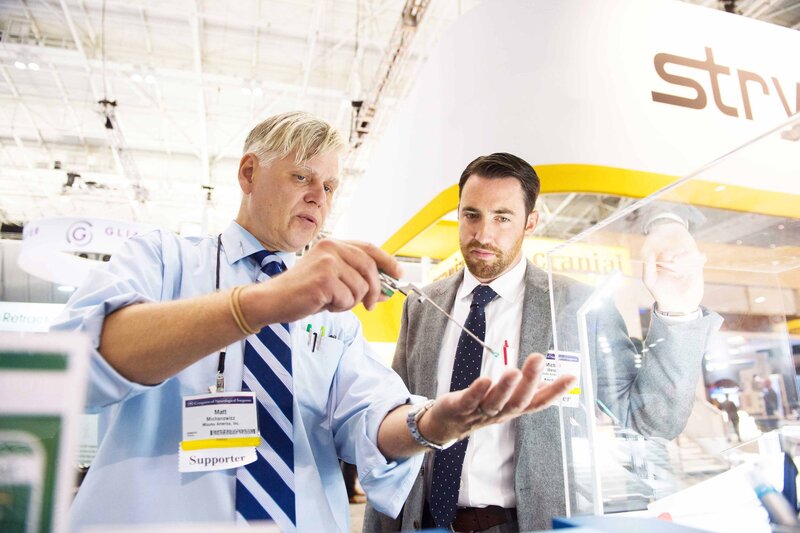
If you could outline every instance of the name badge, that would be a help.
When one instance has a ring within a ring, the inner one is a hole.
[[[571,375],[576,377],[576,385],[561,397],[561,406],[579,408],[580,392],[580,358],[581,354],[576,352],[559,352],[558,359],[553,351],[549,351],[546,356],[546,362],[541,378],[543,382],[550,383],[554,381],[560,376]]]
[[[183,439],[179,446],[179,472],[192,472],[220,470],[235,468],[254,462],[256,458],[256,449],[260,442],[260,435],[258,429],[255,393],[238,391],[188,396],[183,398]]]

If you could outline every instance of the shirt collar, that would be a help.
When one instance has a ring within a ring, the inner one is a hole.
[[[514,267],[496,279],[492,281],[489,285],[500,297],[512,303],[516,301],[524,291],[524,280],[527,264],[525,257],[523,256]],[[464,269],[464,278],[457,294],[458,298],[468,298],[477,285],[482,284],[474,276],[466,266]]]
[[[226,258],[231,265],[244,258],[264,249],[264,247],[255,237],[236,222],[232,221],[228,227],[221,235],[221,239]],[[292,252],[276,252],[288,269],[293,265],[296,259],[296,254]]]

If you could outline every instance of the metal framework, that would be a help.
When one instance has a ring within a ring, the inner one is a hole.
[[[448,25],[481,0],[405,0],[246,0],[234,2],[192,1],[187,11],[185,0],[151,2],[123,0],[0,0],[0,222],[20,224],[42,215],[138,216],[177,231],[183,222],[193,222],[212,232],[225,224],[238,205],[239,191],[234,178],[244,135],[259,119],[275,112],[302,107],[350,132],[353,149],[345,164],[345,185],[334,207],[344,209],[369,160],[370,151],[432,46]],[[800,0],[686,0],[795,28],[800,27]],[[67,171],[99,185],[81,190],[73,187],[66,202],[62,196]],[[214,189],[212,202],[205,191]]]

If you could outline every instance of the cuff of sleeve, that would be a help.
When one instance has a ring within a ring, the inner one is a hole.
[[[117,372],[96,349],[93,349],[90,365],[90,382],[87,399],[86,408],[87,412],[97,412],[115,403],[121,402],[148,390],[158,387],[162,384],[152,385],[144,385],[129,380]]]
[[[86,411],[95,412],[115,403],[124,401],[131,397],[161,385],[143,385],[132,381],[119,374],[105,359],[97,349],[105,318],[113,312],[123,307],[134,304],[152,301],[136,293],[129,293],[120,295],[110,299],[94,308],[84,317],[82,329],[89,335],[93,342],[92,355],[90,360],[89,381],[87,396]]]
[[[423,453],[404,459],[388,461],[377,447],[377,435],[380,424],[389,412],[398,406],[425,401],[425,397],[410,394],[404,401],[382,402],[370,408],[366,421],[367,438],[359,445],[359,456],[363,461],[359,466],[359,480],[366,493],[370,496],[370,502],[379,512],[395,518],[399,514],[413,485],[423,460]],[[380,494],[381,498],[373,498],[372,494]]]

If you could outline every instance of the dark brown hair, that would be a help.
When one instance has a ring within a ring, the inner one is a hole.
[[[459,182],[459,202],[461,198],[462,190],[467,180],[473,175],[477,175],[483,178],[513,178],[519,181],[525,196],[526,215],[533,211],[540,189],[540,180],[532,166],[523,159],[508,153],[496,153],[478,157],[469,164],[462,173]]]

